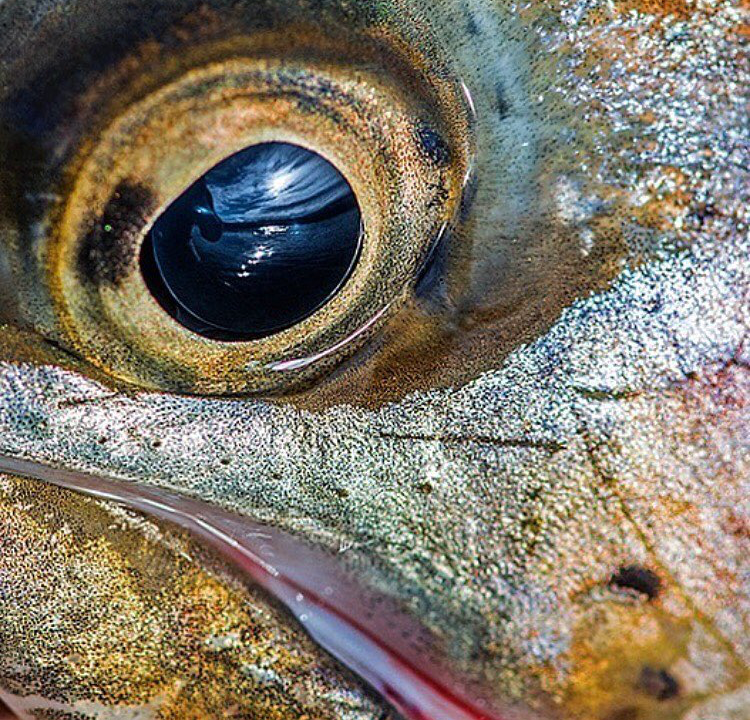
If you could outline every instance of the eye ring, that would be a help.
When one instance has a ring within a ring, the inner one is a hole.
[[[454,111],[463,98],[458,87],[444,87],[447,98],[438,102],[432,89],[386,82],[368,66],[355,68],[325,59],[317,62],[309,49],[300,62],[254,57],[236,57],[195,68],[146,95],[116,116],[78,158],[74,182],[64,203],[57,232],[50,243],[47,264],[55,307],[66,344],[106,371],[125,380],[161,389],[218,394],[279,391],[326,371],[361,344],[401,306],[410,293],[418,271],[439,231],[456,215],[470,158],[470,118]],[[140,249],[158,218],[196,180],[233,154],[263,143],[288,143],[316,153],[339,170],[354,193],[361,213],[362,231],[357,263],[335,295],[300,322],[261,338],[239,341],[201,337],[174,320],[155,299],[140,270]],[[443,145],[438,158],[433,150],[436,136]]]

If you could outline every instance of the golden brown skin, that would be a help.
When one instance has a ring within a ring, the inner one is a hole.
[[[159,718],[239,717],[265,719],[308,717],[337,718],[353,710],[371,716],[378,711],[365,699],[345,696],[347,686],[357,687],[334,662],[322,656],[312,642],[267,597],[241,584],[225,572],[219,560],[185,536],[118,508],[105,506],[62,490],[19,478],[6,477],[1,493],[5,511],[3,529],[5,582],[3,607],[4,687],[15,696],[29,694],[29,678],[35,674],[41,683],[32,694],[46,697],[45,712],[34,717],[55,717],[67,707],[66,694],[48,683],[65,676],[78,695],[90,699],[75,706],[83,715],[106,716],[109,705],[119,706],[124,716],[149,716],[159,708]],[[26,592],[34,599],[30,604],[20,600]],[[18,705],[34,708],[34,698]]]
[[[747,6],[739,2],[508,2],[493,0],[262,2],[4,2],[0,192],[0,261],[6,324],[0,331],[0,454],[111,475],[154,488],[168,488],[281,528],[337,557],[361,582],[393,597],[431,630],[455,667],[494,694],[569,720],[747,720],[750,716],[750,288]],[[58,704],[37,717],[113,717],[147,706],[146,717],[381,718],[390,711],[307,639],[291,619],[182,534],[167,526],[32,480],[3,476],[0,515],[0,685],[15,695],[39,695]],[[176,193],[220,158],[258,138],[303,136],[305,143],[335,158],[363,200],[370,233],[362,272],[334,306],[276,338],[232,347],[199,339],[172,322],[146,294],[134,259],[145,228]],[[449,150],[449,163],[435,163],[418,143],[420,121],[437,131]],[[112,204],[133,183],[148,191],[132,208]],[[432,238],[443,240],[421,283],[414,281]],[[72,654],[60,620],[84,625]],[[100,228],[115,208],[119,223],[111,248]],[[276,679],[255,671],[271,643]],[[98,272],[81,271],[80,255],[102,259]],[[280,373],[279,364],[319,355],[321,359]],[[338,348],[337,342],[375,318],[368,331]],[[272,99],[258,99],[258,83],[280,88]]]

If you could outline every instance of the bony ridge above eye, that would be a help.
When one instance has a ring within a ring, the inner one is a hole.
[[[436,72],[434,88],[415,69],[413,77],[391,75],[383,56],[340,60],[318,56],[313,44],[278,57],[234,47],[228,57],[219,56],[183,72],[126,103],[76,159],[75,176],[48,247],[46,265],[64,344],[107,372],[125,380],[162,389],[209,393],[279,392],[320,375],[362,344],[409,296],[431,246],[457,213],[471,160],[471,116],[459,83]],[[263,182],[277,183],[275,205]],[[284,251],[283,264],[270,265]]]

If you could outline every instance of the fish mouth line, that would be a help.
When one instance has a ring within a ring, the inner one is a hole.
[[[48,465],[37,461],[0,454],[0,473],[24,476],[117,504],[180,527],[214,548],[254,583],[284,605],[317,644],[364,680],[407,720],[531,720],[538,717],[516,707],[499,710],[480,688],[473,687],[448,669],[449,664],[424,626],[395,605],[394,600],[356,583],[327,553],[282,530],[181,494],[99,474]],[[356,610],[376,604],[380,610],[361,619]]]

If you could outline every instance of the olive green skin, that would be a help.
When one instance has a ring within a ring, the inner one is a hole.
[[[391,596],[432,631],[449,662],[496,697],[570,720],[750,719],[750,287],[747,10],[740,4],[627,1],[610,3],[461,1],[210,3],[95,0],[32,3],[3,0],[2,103],[0,190],[0,272],[6,323],[0,330],[0,455],[100,473],[183,493],[289,531],[333,555],[365,585]],[[128,357],[131,378],[77,342],[53,282],[51,253],[81,157],[107,122],[88,106],[100,83],[109,92],[106,112],[117,112],[117,72],[151,78],[150,62],[217,42],[232,20],[246,36],[290,21],[315,36],[331,29],[398,47],[405,66],[443,67],[446,88],[430,86],[436,114],[445,113],[449,86],[467,89],[450,136],[456,163],[471,173],[453,202],[450,229],[425,282],[412,284],[378,326],[346,354],[269,385],[230,387],[232,397],[220,397],[222,366],[208,363],[187,374],[172,365],[134,375],[140,356]],[[289,616],[194,541],[167,525],[33,480],[6,475],[0,477],[0,679],[6,697],[26,696],[37,717],[296,718],[378,720],[391,712],[355,678],[315,647]]]

